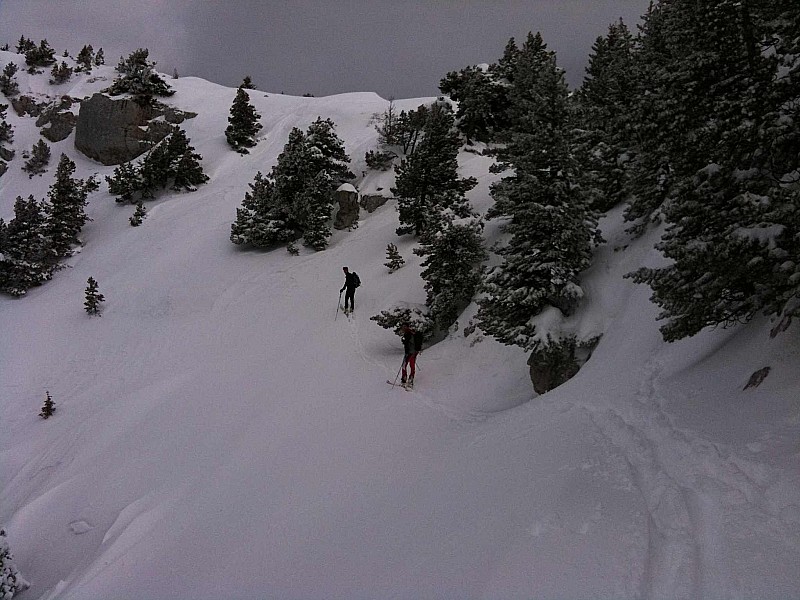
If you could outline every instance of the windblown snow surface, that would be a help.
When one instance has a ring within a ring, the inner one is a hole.
[[[229,242],[230,225],[256,171],[269,172],[294,125],[304,129],[318,116],[333,118],[360,175],[365,151],[377,146],[371,115],[385,111],[388,102],[369,92],[305,99],[251,90],[250,99],[262,116],[261,142],[245,157],[230,150],[223,135],[235,91],[193,77],[168,81],[178,93],[165,102],[199,115],[182,123],[212,180],[194,193],[167,193],[148,205],[148,217],[138,229],[127,223],[133,207],[116,205],[105,184],[90,197],[83,247],[52,280],[21,299],[0,298],[0,514],[19,572],[32,583],[22,600],[409,598],[799,598],[800,587],[800,330],[796,325],[771,340],[768,321],[710,331],[671,345],[662,341],[647,287],[634,285],[622,275],[662,260],[653,247],[659,232],[631,241],[618,211],[601,220],[605,240],[585,278],[586,298],[573,330],[603,335],[591,359],[573,380],[541,397],[533,391],[524,352],[464,330],[476,308],[470,306],[449,338],[421,353],[414,392],[388,387],[403,359],[400,340],[368,319],[383,309],[426,299],[413,239],[396,237],[397,215],[393,201],[363,217],[357,230],[336,232],[325,252],[245,251]],[[17,155],[0,181],[0,217],[10,220],[16,195],[45,197],[62,151],[78,164],[77,177],[113,172],[76,152],[72,137],[54,145],[47,174],[29,180],[20,154],[40,138],[33,119],[9,111]],[[60,86],[47,85],[48,75],[17,74],[23,93],[85,97],[111,84],[114,69],[103,67]],[[489,208],[490,158],[464,152],[460,168],[480,181],[469,197],[478,211]],[[362,277],[352,320],[335,312],[345,264]],[[82,308],[87,277],[94,276],[106,298],[101,318],[88,316]],[[392,186],[393,173],[370,173],[357,184],[362,193]],[[395,242],[408,264],[392,275],[384,265],[387,243]],[[751,373],[768,365],[772,371],[760,386],[744,390]],[[58,410],[48,421],[37,416],[48,390]],[[498,241],[498,222],[487,225],[488,244]],[[397,101],[398,108],[413,108],[430,98]],[[2,64],[23,57],[0,52]]]

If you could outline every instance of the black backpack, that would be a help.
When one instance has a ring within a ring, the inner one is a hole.
[[[359,277],[357,273],[354,272],[352,273],[354,286],[357,288],[361,285],[361,282]]]
[[[421,332],[415,332],[413,335],[414,349],[416,353],[422,350],[423,341],[424,337]]]

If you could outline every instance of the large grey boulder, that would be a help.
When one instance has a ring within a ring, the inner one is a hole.
[[[338,188],[335,193],[335,198],[339,208],[334,220],[334,228],[339,229],[347,229],[353,227],[357,224],[359,216],[359,204],[358,200],[359,196],[358,192],[353,185],[345,183]]]
[[[150,147],[146,128],[152,115],[151,109],[140,105],[131,99],[113,99],[98,93],[81,103],[75,133],[75,147],[85,155],[105,165],[115,165],[130,161],[142,154]]]
[[[57,101],[45,107],[39,115],[36,121],[36,125],[41,128],[41,135],[51,142],[57,142],[66,139],[72,132],[78,119],[70,110],[75,101],[68,96],[63,96]]]

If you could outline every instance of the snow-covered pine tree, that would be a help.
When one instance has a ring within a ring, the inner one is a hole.
[[[94,62],[96,66],[100,66],[105,64],[104,55],[103,49],[101,47],[96,54]]]
[[[269,177],[271,184],[270,202],[267,208],[267,213],[263,215],[266,221],[266,231],[272,240],[269,244],[283,243],[297,239],[302,233],[303,222],[308,211],[307,207],[303,202],[303,190],[307,181],[311,175],[311,156],[304,132],[295,126],[290,133],[287,141]]]
[[[624,22],[620,21],[610,25],[606,36],[597,38],[592,48],[584,81],[576,96],[575,109],[577,113],[574,151],[581,166],[581,186],[585,191],[589,205],[599,211],[606,211],[624,200],[628,192],[626,165],[630,162],[631,154],[630,124],[631,104],[636,95],[637,85],[634,66],[634,39]]]
[[[458,216],[465,217],[470,213],[464,194],[478,183],[474,178],[460,178],[457,173],[458,165],[457,157],[461,144],[458,134],[454,127],[454,115],[448,106],[438,103],[429,110],[422,140],[418,144],[414,153],[395,166],[396,178],[392,193],[398,198],[399,226],[396,231],[398,235],[411,234],[422,235],[440,221],[440,215],[443,210],[450,209]]]
[[[233,149],[242,154],[248,154],[248,148],[254,147],[257,143],[256,137],[262,126],[259,122],[260,116],[250,102],[249,97],[244,87],[239,87],[230,110],[230,115],[228,119],[229,124],[225,131],[226,140]]]
[[[330,232],[329,222],[333,207],[333,191],[344,181],[354,176],[348,169],[349,158],[345,152],[343,144],[334,131],[334,122],[318,118],[305,133],[294,127],[268,179],[258,174],[237,213],[237,218],[232,227],[231,242],[266,247],[292,241],[303,235],[306,244],[318,250],[325,249]]]
[[[46,397],[42,409],[38,415],[44,419],[50,418],[48,417],[53,416],[56,410],[55,403],[50,395],[49,391],[46,391]]]
[[[27,52],[36,48],[36,44],[30,39],[21,36],[21,37],[17,44],[16,49],[16,54],[26,54]]]
[[[56,85],[64,83],[70,79],[74,70],[63,61],[59,64],[55,64],[51,71],[51,78],[49,82],[52,85]]]
[[[50,147],[41,138],[32,148],[29,159],[23,165],[22,170],[28,172],[30,179],[35,175],[41,175],[45,172],[51,156]]]
[[[510,107],[512,127],[505,135],[508,143],[496,153],[500,160],[497,171],[513,168],[514,172],[491,187],[495,204],[489,212],[490,217],[509,217],[505,230],[511,235],[508,244],[498,250],[503,262],[489,272],[483,287],[484,295],[477,316],[481,329],[501,342],[531,350],[551,342],[550,332],[537,331],[534,318],[550,306],[567,316],[574,311],[582,294],[578,281],[579,273],[590,265],[596,223],[576,185],[577,169],[572,152],[570,135],[572,128],[564,72],[557,66],[554,53],[548,51],[540,35],[529,35],[517,58]]]
[[[458,104],[456,115],[457,127],[469,141],[475,140],[485,142],[490,141],[494,129],[493,116],[493,106],[500,86],[495,86],[488,73],[476,66],[469,66],[461,70],[449,72],[439,83],[440,91]]]
[[[9,62],[3,69],[2,74],[0,74],[0,91],[6,96],[10,98],[18,94],[19,92],[19,86],[16,80],[16,75],[18,68],[14,62]]]
[[[234,244],[265,248],[287,241],[286,229],[280,217],[280,207],[277,207],[272,180],[258,172],[250,186],[250,191],[246,193],[241,207],[237,209],[237,220],[232,224],[230,239]]]
[[[317,250],[321,250],[327,247],[327,239],[332,235],[329,223],[333,212],[333,193],[341,184],[354,177],[349,168],[350,159],[345,150],[343,142],[335,133],[335,125],[332,120],[319,117],[307,128],[305,140],[308,148],[309,158],[308,170],[305,176],[305,184],[295,204],[295,217],[301,225],[305,244]]]
[[[49,45],[48,40],[44,39],[40,41],[39,46],[28,49],[25,53],[26,64],[28,65],[28,72],[34,74],[38,72],[39,67],[49,67],[56,62],[54,49]]]
[[[397,246],[390,242],[387,246],[387,262],[384,263],[391,273],[395,272],[405,264],[405,261],[399,252]]]
[[[800,160],[797,150],[800,138],[796,125],[800,116],[800,65],[796,28],[787,36],[781,25],[784,15],[796,23],[796,10],[733,0],[659,3],[659,39],[664,45],[659,66],[664,81],[676,81],[688,91],[680,97],[662,85],[650,102],[659,107],[671,106],[673,118],[682,126],[664,134],[662,148],[672,172],[672,198],[662,209],[669,224],[658,247],[670,261],[667,267],[638,269],[633,279],[653,287],[653,300],[663,309],[659,317],[668,321],[660,330],[668,342],[695,334],[705,327],[745,322],[760,312],[786,320],[800,314],[800,215],[800,194],[796,186]]]
[[[116,201],[119,203],[132,203],[134,200],[134,196],[142,187],[141,177],[138,168],[132,162],[126,162],[115,168],[112,176],[106,176],[106,180],[108,184],[108,190],[110,194],[117,196]]]
[[[250,75],[246,75],[243,80],[239,87],[242,89],[248,90],[252,90],[256,89],[254,84],[253,83]]]
[[[104,91],[113,96],[125,93],[133,95],[140,104],[150,104],[154,96],[172,96],[175,92],[155,70],[156,63],[148,60],[149,50],[140,48],[133,52],[127,59],[121,58],[116,69],[120,75],[114,81],[111,86]]]
[[[420,247],[413,250],[414,254],[424,257],[422,277],[425,282],[425,289],[427,293],[426,304],[429,310],[428,315],[438,331],[443,332],[447,330],[471,301],[481,281],[483,269],[482,264],[487,257],[482,238],[483,222],[472,219],[461,222],[449,222],[440,230],[426,234]]]
[[[49,202],[47,223],[48,227],[48,235],[51,241],[51,249],[56,258],[62,258],[70,255],[72,247],[80,243],[78,236],[88,219],[84,209],[87,204],[88,193],[98,190],[98,184],[93,176],[85,180],[72,178],[76,168],[74,162],[68,158],[66,154],[62,154],[57,169],[55,182],[51,186],[48,193]]]
[[[17,196],[14,208],[14,217],[7,225],[0,220],[0,291],[14,296],[22,296],[32,287],[40,285],[51,278],[54,269],[45,209],[42,203],[30,196],[27,200]]]
[[[13,557],[6,537],[6,533],[4,529],[0,528],[0,598],[3,600],[10,600],[17,594],[28,588],[30,584],[22,578],[13,562]]]
[[[99,292],[98,283],[93,277],[89,277],[87,281],[87,286],[85,290],[85,299],[84,306],[87,314],[99,316],[100,303],[105,301],[104,295]]]
[[[403,325],[408,324],[416,331],[422,333],[425,339],[432,337],[434,328],[434,324],[425,311],[418,308],[400,307],[395,307],[394,309],[381,311],[381,313],[370,317],[370,320],[375,322],[383,328],[392,331],[397,335],[401,335],[401,329]]]
[[[498,133],[508,127],[508,117],[507,112],[509,104],[508,93],[510,81],[514,78],[511,73],[518,51],[512,37],[506,46],[503,57],[495,64],[490,65],[486,70],[476,66],[467,67],[457,72],[450,72],[439,83],[440,91],[458,103],[456,118],[458,128],[466,137],[468,141],[475,140],[486,142],[492,141]]]
[[[83,47],[76,57],[76,61],[78,64],[77,70],[80,72],[91,73],[95,57],[93,47],[90,45],[84,45]]]
[[[133,214],[129,219],[130,225],[136,227],[141,225],[143,221],[146,216],[146,210],[142,201],[140,201],[136,204],[136,208]]]
[[[172,189],[176,191],[183,190],[196,191],[197,186],[207,182],[209,178],[203,171],[201,163],[202,156],[196,152],[185,132],[178,127],[166,141],[166,147],[169,163],[169,169],[167,177],[172,179]]]

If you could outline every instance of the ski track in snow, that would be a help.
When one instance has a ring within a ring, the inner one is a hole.
[[[588,414],[597,428],[626,460],[632,481],[641,494],[648,510],[649,540],[640,596],[650,599],[730,599],[748,597],[739,587],[736,569],[727,560],[726,538],[723,534],[726,524],[760,522],[760,529],[748,533],[766,536],[790,549],[796,549],[800,540],[790,537],[780,516],[781,507],[769,503],[770,475],[763,466],[733,455],[731,450],[674,427],[661,407],[664,400],[659,390],[660,364],[656,358],[646,365],[636,401],[617,407],[599,407],[582,403],[573,404]]]

